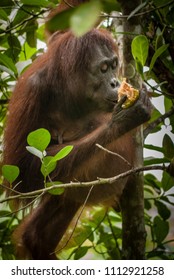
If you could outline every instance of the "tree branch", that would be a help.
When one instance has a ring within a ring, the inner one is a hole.
[[[64,184],[55,185],[53,181],[53,186],[38,190],[30,192],[25,193],[21,193],[11,196],[5,198],[0,200],[0,203],[2,203],[15,199],[25,199],[29,197],[34,197],[37,195],[48,193],[49,191],[54,190],[60,188],[69,188],[80,187],[84,188],[93,186],[97,186],[105,184],[112,184],[116,181],[120,179],[124,178],[130,175],[139,173],[145,171],[154,170],[158,170],[167,171],[167,168],[163,165],[164,166],[158,165],[154,165],[150,166],[138,167],[127,171],[118,175],[108,178],[99,178],[96,180],[89,182],[72,182]],[[0,185],[2,188],[6,188],[2,185]],[[12,192],[16,190],[11,189],[11,193]]]
[[[169,2],[164,4],[157,7],[155,7],[151,9],[141,12],[138,13],[138,12],[134,14],[130,17],[130,14],[124,15],[114,15],[106,14],[100,16],[102,17],[107,17],[112,18],[125,19],[130,18],[143,16],[147,14],[151,13],[155,11],[157,11],[166,7],[169,6],[174,3],[174,0],[172,0]],[[171,28],[173,29],[172,26]],[[149,6],[148,4],[147,6]]]
[[[151,134],[151,132],[157,125],[161,123],[167,118],[173,115],[174,113],[174,107],[172,107],[172,109],[164,114],[162,115],[154,121],[148,125],[148,127],[144,130],[143,135],[144,133],[144,137],[145,139],[150,132]]]

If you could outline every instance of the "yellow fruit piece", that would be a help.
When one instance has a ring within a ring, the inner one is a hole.
[[[119,89],[118,90],[118,101],[120,101],[120,100],[125,94],[127,97],[126,101],[122,104],[122,108],[124,108],[124,109],[129,107],[132,106],[139,97],[139,90],[135,89],[129,84],[127,83],[125,78],[124,78],[121,84]]]

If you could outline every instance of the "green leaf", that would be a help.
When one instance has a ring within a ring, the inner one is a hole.
[[[61,195],[64,191],[66,189],[57,187],[53,189],[48,191],[50,194],[55,195]],[[56,181],[52,182],[47,182],[46,185],[47,189],[49,187],[56,186],[60,184],[62,184],[62,182]]]
[[[163,164],[171,162],[166,158],[160,158],[152,157],[148,157],[144,159],[144,164],[145,166],[157,164]]]
[[[11,34],[12,35],[8,36],[7,40],[8,40],[9,47],[5,53],[8,57],[11,57],[13,61],[17,61],[18,60],[18,56],[20,53],[21,49],[21,45],[17,37]]]
[[[7,73],[13,77],[13,79],[14,77],[16,81],[16,76],[15,76],[13,71],[12,71],[8,68],[2,65],[0,65],[0,70],[2,70],[2,71]]]
[[[156,199],[155,204],[158,210],[158,212],[164,221],[165,220],[166,220],[170,217],[171,213],[169,209],[168,209],[166,205],[158,200],[157,201]]]
[[[5,9],[0,8],[0,19],[4,20],[5,21],[9,20],[8,19],[8,17],[5,11],[3,10]]]
[[[26,33],[27,39],[27,41],[29,45],[31,48],[35,48],[37,44],[36,31],[34,30]]]
[[[163,172],[162,182],[162,186],[164,190],[164,191],[168,191],[169,190],[174,186],[174,178],[170,176],[167,172]]]
[[[142,76],[143,76],[143,67],[142,63],[138,60],[134,61],[136,62],[136,69],[138,73]]]
[[[164,155],[168,158],[171,159],[174,157],[174,144],[172,140],[168,134],[165,134],[163,140]]]
[[[27,151],[41,159],[43,159],[44,155],[44,153],[34,147],[30,146],[26,146]]]
[[[174,179],[174,158],[172,158],[169,165],[168,165],[167,169],[167,173],[171,175],[170,176]]]
[[[38,129],[30,133],[27,138],[27,141],[29,145],[41,151],[42,152],[46,149],[49,144],[51,139],[51,135],[50,135],[49,131],[43,128],[39,128],[41,129]]]
[[[72,30],[76,36],[81,36],[87,32],[92,28],[93,28],[98,19],[99,13],[100,15],[101,6],[100,1],[91,1],[91,2],[80,5],[74,12],[70,20],[70,23]]]
[[[154,219],[154,231],[156,238],[157,243],[160,244],[161,244],[161,243],[166,237],[169,231],[169,224],[168,222],[163,220],[158,216],[157,215]]]
[[[171,110],[171,109],[173,105],[173,103],[171,99],[167,98],[165,98],[164,101],[165,110],[166,112],[170,110]]]
[[[16,67],[11,58],[10,58],[4,54],[1,54],[0,52],[0,63],[1,63],[5,66],[11,70],[16,74],[17,74],[17,70]]]
[[[37,40],[36,33],[37,27],[38,29],[38,24],[36,20],[31,20],[33,21],[29,21],[26,26],[25,31],[26,29],[26,38],[28,43],[31,48],[36,48]]]
[[[148,39],[143,35],[139,35],[134,38],[131,45],[132,54],[135,60],[135,61],[139,61],[143,67],[145,64],[148,56],[149,44]]]
[[[64,193],[65,189],[63,188],[54,188],[56,189],[49,190],[48,193],[50,193],[52,195],[60,195]]]
[[[121,12],[121,8],[119,3],[118,1],[108,0],[102,0],[100,1],[102,4],[102,11],[107,12],[105,13],[110,13],[114,11],[118,11]]]
[[[165,44],[167,45],[162,45],[161,47],[156,50],[151,60],[149,70],[150,72],[152,70],[155,63],[157,59],[162,53],[166,51],[169,45],[170,44]]]
[[[152,206],[149,200],[145,199],[144,202],[144,206],[146,210],[150,210]]]
[[[10,6],[14,6],[14,0],[2,0],[0,1],[0,5],[1,7],[5,7],[9,6],[7,10],[8,10]]]
[[[22,48],[22,52],[20,54],[20,59],[18,60],[23,61],[25,61],[29,59],[34,55],[35,55],[37,50],[35,49],[37,48],[31,48],[26,41]]]
[[[74,146],[67,146],[63,148],[54,156],[53,156],[51,161],[54,162],[56,162],[64,158],[65,157],[72,151],[73,147]]]
[[[146,144],[145,143],[144,148],[152,150],[158,151],[162,153],[164,152],[162,151],[164,151],[162,147],[155,146],[150,144]]]
[[[144,178],[145,180],[145,184],[149,186],[153,186],[151,187],[159,189],[161,188],[161,184],[153,174],[146,174]]]
[[[29,6],[38,6],[41,7],[39,6],[43,7],[47,7],[50,3],[50,1],[44,0],[21,0],[22,3]]]
[[[31,64],[32,60],[31,59],[27,59],[29,60],[21,61],[17,62],[16,65],[18,71],[18,75],[19,75]]]
[[[161,118],[161,113],[158,111],[160,110],[158,110],[155,108],[154,107],[151,118],[151,122],[152,122],[159,118],[160,116]]]
[[[86,255],[87,251],[91,248],[90,247],[84,246],[79,248],[78,248],[75,253],[74,258],[75,260],[79,260],[81,258]]]
[[[19,175],[20,172],[18,167],[13,165],[6,165],[2,166],[2,174],[7,181],[11,184],[16,180]]]
[[[46,22],[46,26],[47,30],[49,30],[51,32],[56,32],[58,30],[62,30],[66,29],[70,27],[70,19],[73,13],[73,9],[69,9],[67,10],[66,10],[62,12],[61,13],[56,15],[48,21]]]
[[[28,9],[30,13],[31,7],[30,8],[30,9],[26,7],[25,6],[25,10],[19,9],[16,14],[13,20],[13,26],[20,24],[22,22],[28,18],[30,18],[28,17],[30,16],[28,12],[27,14]]]
[[[52,158],[54,157],[50,156],[46,156],[48,157],[44,157],[43,160],[41,167],[41,172],[45,178],[56,168],[56,162],[52,161]]]

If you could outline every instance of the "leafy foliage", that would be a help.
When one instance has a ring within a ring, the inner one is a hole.
[[[169,174],[174,175],[174,146],[173,142],[174,136],[174,90],[173,86],[174,76],[174,23],[173,19],[174,9],[174,1],[168,0],[145,1],[128,15],[129,19],[141,16],[142,34],[137,34],[132,43],[132,53],[136,66],[136,70],[140,73],[150,92],[155,107],[153,113],[151,123],[145,130],[147,137],[145,147],[145,165],[154,164],[162,164],[168,167]],[[0,128],[1,142],[3,133],[8,101],[15,83],[19,76],[45,48],[44,26],[43,21],[45,13],[55,5],[57,1],[52,0],[0,0]],[[174,240],[172,235],[174,220],[174,180],[167,172],[157,173],[153,172],[144,174],[145,218],[147,233],[146,255],[147,259],[174,259]],[[95,207],[82,218],[65,248],[58,253],[59,257],[65,259],[69,258],[74,259],[84,258],[88,254],[97,259],[119,259],[121,247],[121,215],[112,210],[106,213],[103,208]],[[63,12],[48,23],[48,27],[53,30],[72,27],[74,34],[81,35],[95,25],[100,9],[109,14],[113,10],[120,11],[120,4],[114,0],[96,0],[74,9]],[[44,181],[55,168],[56,162],[71,152],[72,146],[68,146],[52,157],[46,156],[46,149],[50,140],[49,132],[42,129],[32,133],[28,137],[28,151],[38,157],[42,163],[41,169]],[[13,214],[13,206],[9,203],[0,205],[0,259],[15,259],[13,248],[10,237],[14,229],[22,218],[21,212]],[[16,180],[20,171],[14,166],[3,166],[2,175],[11,184]],[[58,188],[50,191],[54,195],[60,195],[64,189]],[[45,187],[50,187],[54,184],[59,186],[60,182],[45,183]],[[2,186],[0,192],[1,200],[5,199]],[[114,36],[119,36],[116,29]],[[110,25],[111,19],[105,25]]]

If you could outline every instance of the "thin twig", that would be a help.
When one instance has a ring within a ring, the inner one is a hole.
[[[111,151],[105,148],[97,143],[96,146],[101,149],[108,153],[118,157],[124,161],[128,166],[132,167],[132,165],[123,157],[119,154]]]
[[[79,214],[78,214],[74,227],[73,225],[73,229],[69,237],[68,238],[68,239],[64,245],[59,249],[50,254],[50,255],[52,254],[56,254],[64,249],[68,244],[72,237],[77,226],[78,222],[79,221],[82,214],[84,210],[84,208],[85,208],[89,197],[92,191],[94,186],[90,186],[92,187],[90,188],[88,193],[86,197],[82,207]]]
[[[162,115],[154,121],[148,125],[148,127],[144,130],[143,134],[144,132],[144,138],[146,138],[149,133],[155,128],[156,128],[158,124],[162,123],[165,119],[173,115],[174,115],[174,107],[172,107],[172,109],[164,114]]]
[[[80,248],[83,244],[91,235],[93,233],[97,230],[106,217],[108,212],[108,210],[106,210],[104,215],[97,225],[89,234],[78,246],[69,256],[68,259],[72,258],[71,257],[75,252],[76,251]]]
[[[156,7],[152,9],[147,10],[142,12],[136,13],[134,15],[133,14],[131,18],[136,17],[143,16],[147,14],[151,13],[157,10],[159,10],[168,6],[172,4],[173,2],[174,4],[174,0],[171,1],[160,6]],[[104,15],[102,16],[113,18],[119,18],[119,19],[123,18],[127,18],[131,15],[123,15],[117,16],[119,15],[113,16],[115,15],[110,15],[106,14],[108,15]]]
[[[67,2],[69,1],[64,0],[63,1],[68,7],[73,8],[75,7]]]
[[[118,243],[117,239],[118,239],[114,231],[114,229],[112,223],[108,214],[107,213],[107,218],[111,231],[113,238],[114,238],[116,247],[120,254],[121,254],[121,253]]]

